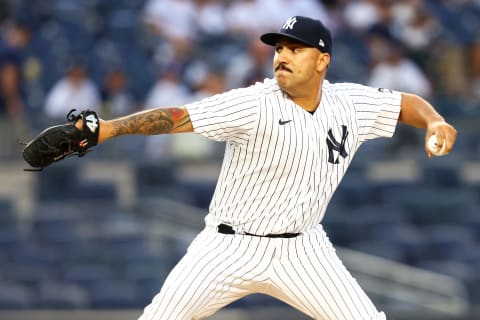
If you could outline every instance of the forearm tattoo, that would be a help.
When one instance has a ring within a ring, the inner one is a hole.
[[[161,109],[156,109],[148,110],[132,114],[112,121],[112,136],[116,136],[126,134],[142,134],[147,135],[164,134],[178,132],[182,132],[183,129],[191,125],[190,119],[187,110],[180,108],[165,108]]]

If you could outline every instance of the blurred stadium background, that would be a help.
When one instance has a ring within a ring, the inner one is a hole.
[[[334,32],[334,53],[328,77],[329,81],[350,81],[417,93],[429,99],[460,131],[455,151],[447,157],[428,159],[423,150],[423,132],[399,126],[396,137],[363,145],[328,209],[324,225],[344,262],[378,305],[394,319],[480,319],[480,149],[478,124],[480,119],[480,0],[373,0],[367,1],[323,0],[1,0],[0,9],[0,318],[8,320],[61,319],[135,319],[160,287],[169,270],[183,254],[189,242],[201,228],[220,167],[224,145],[191,135],[160,137],[126,137],[107,142],[82,159],[72,158],[38,172],[26,172],[17,138],[25,142],[45,127],[62,122],[70,108],[94,108],[107,118],[157,106],[178,105],[238,86],[243,86],[271,75],[271,48],[258,44],[258,33],[276,29],[289,15],[300,14],[321,18]],[[261,295],[253,295],[233,304],[213,318],[218,319],[307,319],[282,303]]]

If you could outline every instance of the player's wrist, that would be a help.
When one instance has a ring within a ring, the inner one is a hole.
[[[99,119],[99,129],[98,144],[99,144],[112,137],[111,134],[112,130],[111,129],[112,125],[110,121],[106,121],[102,119]]]

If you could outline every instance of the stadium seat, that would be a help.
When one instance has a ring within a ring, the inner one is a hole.
[[[433,259],[448,260],[460,257],[464,252],[473,249],[474,236],[471,230],[462,226],[442,225],[435,225],[422,228],[422,232],[424,235],[424,239],[427,249],[424,254],[426,259]]]
[[[21,246],[26,240],[26,236],[23,231],[18,224],[12,224],[9,222],[8,224],[6,223],[0,225],[0,247],[4,253],[10,252],[15,250],[17,246]]]
[[[174,163],[168,160],[164,160],[159,162],[142,162],[136,163],[135,168],[136,184],[138,191],[139,189],[140,196],[149,188],[156,188],[164,186],[170,186],[174,184],[175,180],[176,171],[176,167]]]
[[[124,266],[124,271],[123,278],[131,283],[135,285],[136,290],[139,302],[143,305],[147,305],[152,299],[156,293],[158,293],[171,268],[171,267],[160,260],[156,261],[143,261],[126,263]]]
[[[0,309],[6,309],[10,310],[13,309],[27,309],[33,307],[33,292],[26,286],[21,285],[17,283],[10,283],[0,282]]]
[[[455,188],[453,191],[448,188],[435,188],[424,186],[416,186],[415,188],[403,189],[388,189],[381,191],[381,196],[383,203],[390,205],[396,205],[408,211],[409,215],[409,220],[416,224],[421,225],[449,223],[455,222],[458,214],[462,212],[464,208],[476,202],[476,197],[475,193],[467,188]]]
[[[55,279],[58,275],[58,268],[61,260],[58,252],[50,248],[29,242],[26,242],[12,248],[8,254],[8,258],[2,267],[8,279],[17,283],[27,285],[35,285],[40,282]]]
[[[136,187],[138,198],[146,199],[152,197],[158,197],[176,200],[184,203],[194,205],[199,197],[194,194],[193,187],[191,188],[177,184],[177,166],[172,161],[164,159],[164,160],[155,162],[147,161],[143,161],[135,165]],[[152,209],[158,212],[158,208],[150,208],[140,203],[139,209],[142,213]]]
[[[348,214],[344,212],[343,214],[338,213],[334,214],[327,214],[322,222],[324,228],[330,239],[334,245],[348,246],[355,241],[359,241],[359,237],[361,230],[358,222],[355,218],[351,218]]]
[[[473,276],[469,280],[469,281],[465,283],[467,287],[468,292],[470,299],[471,302],[475,304],[478,301],[480,301],[480,274],[479,276],[478,271],[480,267],[480,263],[477,263],[471,266],[473,270],[477,272],[474,272]]]
[[[99,200],[106,201],[116,201],[117,194],[116,185],[114,182],[106,181],[81,181],[76,184],[73,191],[75,195],[75,200],[80,201],[84,200],[91,201]]]
[[[89,305],[89,296],[87,291],[76,284],[53,281],[40,283],[36,292],[36,296],[35,307],[43,309],[76,309],[87,308]]]
[[[355,207],[373,203],[372,202],[372,191],[366,183],[366,180],[363,172],[349,172],[344,178],[334,195],[332,201],[340,204],[346,206]]]
[[[92,262],[88,263],[65,264],[63,265],[61,275],[58,277],[62,280],[67,283],[72,283],[80,286],[87,289],[91,288],[94,284],[100,281],[105,281],[110,280],[114,278],[114,271],[115,266],[110,266],[109,264],[97,262]]]
[[[387,229],[391,226],[400,226],[406,224],[408,216],[399,208],[374,205],[365,205],[360,207],[346,209],[339,213],[334,214],[329,212],[322,223],[330,237],[334,243],[348,246],[357,242],[361,242],[375,240],[375,235],[377,231]]]
[[[178,188],[182,190],[186,190],[192,197],[193,202],[191,204],[199,208],[208,209],[215,189],[216,181],[185,181],[177,183]]]
[[[424,166],[423,171],[423,177],[425,184],[429,185],[433,187],[443,187],[452,188],[456,187],[460,185],[460,179],[458,163],[456,162],[444,162],[440,163],[436,161],[434,165],[433,163]]]
[[[50,266],[60,261],[60,254],[52,248],[47,246],[43,246],[38,244],[33,241],[29,241],[17,246],[8,253],[10,260],[13,263],[28,265],[39,266],[43,265]]]
[[[475,236],[476,241],[480,243],[480,219],[479,210],[477,206],[469,206],[463,208],[459,213],[457,219],[459,224],[470,230]]]
[[[423,259],[426,248],[424,241],[424,236],[420,229],[410,225],[403,224],[399,225],[393,225],[386,227],[378,228],[373,231],[372,238],[376,243],[390,245],[394,248],[398,248],[399,252],[401,252],[403,256],[403,262],[409,264],[414,264]]]
[[[365,205],[349,210],[348,214],[353,217],[356,217],[360,224],[369,229],[387,227],[391,226],[395,226],[409,223],[408,218],[408,212],[400,207],[396,206],[392,206],[378,205],[371,204],[369,205]]]
[[[73,161],[63,161],[62,163],[58,163],[54,166],[50,166],[48,170],[44,170],[39,173],[36,185],[36,194],[39,201],[58,201],[59,199],[64,200],[73,200],[76,196],[74,192],[74,188],[78,181],[78,169]]]
[[[144,306],[139,303],[139,299],[135,285],[130,282],[117,280],[117,281],[102,280],[94,283],[91,287],[90,295],[91,297],[91,307],[95,309],[125,309],[138,308]]]
[[[58,273],[57,269],[49,265],[31,264],[26,264],[8,263],[7,265],[3,265],[2,269],[6,279],[20,285],[31,287],[35,286],[44,281],[51,281],[57,279]]]
[[[95,240],[90,241],[72,242],[61,244],[57,244],[54,246],[50,246],[53,248],[61,255],[63,263],[68,265],[81,264],[98,263],[102,263],[109,260],[111,256],[109,252],[104,250],[100,242]]]
[[[0,198],[0,228],[4,225],[8,226],[16,223],[17,221],[17,217],[14,210],[12,200],[11,200],[7,198]]]
[[[80,224],[74,218],[70,218],[68,214],[62,215],[52,215],[39,217],[34,218],[32,231],[33,237],[42,243],[49,244],[65,243],[66,242],[78,241],[83,238],[87,237],[88,233],[86,229],[82,228]]]
[[[136,246],[142,246],[145,241],[145,235],[144,231],[145,225],[139,220],[135,216],[122,213],[120,213],[106,215],[104,218],[98,221],[97,239],[110,249],[117,251],[116,249],[123,250],[123,247]]]

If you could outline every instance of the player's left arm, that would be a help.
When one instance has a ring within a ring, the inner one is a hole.
[[[194,129],[187,110],[185,107],[160,107],[162,108],[149,109],[134,113],[121,117],[109,120],[98,119],[100,126],[98,140],[99,144],[107,140],[124,135],[148,135],[167,134],[189,132],[193,132]],[[83,128],[83,121],[81,119],[75,124],[79,129]]]
[[[443,118],[428,101],[414,94],[402,93],[401,108],[399,119],[402,123],[415,127],[426,129],[425,142],[425,149],[429,157],[433,156],[427,148],[427,139],[433,135],[436,135],[439,141],[438,148],[442,150],[444,142],[446,145],[445,151],[449,153],[452,149],[457,137],[457,130]]]

